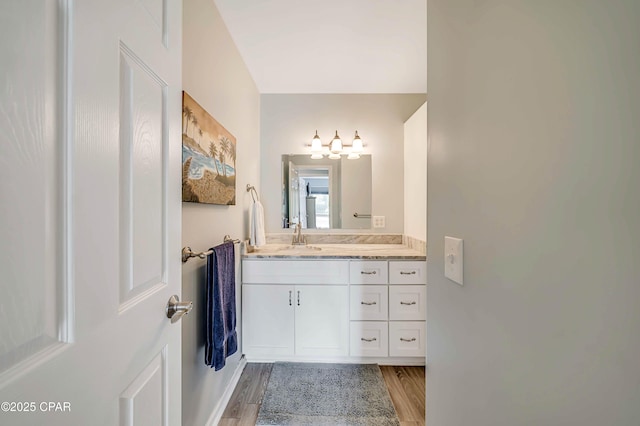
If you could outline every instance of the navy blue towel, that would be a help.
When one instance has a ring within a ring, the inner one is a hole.
[[[237,351],[236,314],[235,281],[235,265],[234,242],[227,242],[212,249],[213,253],[207,257],[206,288],[206,332],[205,363],[217,371],[225,367],[225,359]]]

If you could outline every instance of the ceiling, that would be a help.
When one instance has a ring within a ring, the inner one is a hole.
[[[228,29],[261,93],[426,93],[427,80],[426,53],[426,0],[214,0]]]

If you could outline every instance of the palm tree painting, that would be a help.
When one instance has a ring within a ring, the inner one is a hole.
[[[182,130],[182,156],[183,164],[182,185],[183,201],[210,204],[235,205],[236,175],[236,138],[217,121],[187,93],[183,91]]]

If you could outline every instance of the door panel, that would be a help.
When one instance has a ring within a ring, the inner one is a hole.
[[[0,89],[0,245],[0,290],[3,295],[0,307],[0,359],[0,384],[32,368],[27,359],[59,345],[70,338],[68,308],[65,299],[69,284],[65,264],[68,236],[65,232],[66,209],[69,194],[64,184],[68,177],[60,162],[69,150],[68,141],[61,137],[65,130],[65,115],[61,108],[67,95],[61,83],[65,62],[60,52],[66,36],[61,22],[65,12],[57,10],[55,2],[29,0],[22,2],[1,2],[0,7],[0,26],[3,36],[0,46],[2,85]],[[25,10],[29,10],[29,25],[24,25]]]
[[[166,109],[166,83],[158,76],[133,52],[121,42],[120,109],[120,208],[121,280],[124,285],[122,297],[127,300],[157,285],[161,285],[166,272],[164,259],[166,250],[163,219],[165,215],[163,202],[165,165],[164,155],[166,151],[165,113]]]
[[[180,248],[181,6],[180,0],[85,0],[81,1],[7,0],[0,3],[0,47],[2,74],[8,77],[0,88],[0,234],[0,284],[5,295],[0,307],[2,317],[0,346],[0,401],[68,401],[71,410],[54,414],[44,411],[3,413],[1,422],[14,425],[123,424],[180,424],[181,373],[180,323],[172,324],[163,311],[171,294],[180,294]]]
[[[167,364],[166,356],[167,348],[165,347],[120,396],[120,424],[124,426],[145,425],[153,425],[164,426],[168,425],[168,418],[167,414],[168,402],[167,397],[168,393],[167,384]]]

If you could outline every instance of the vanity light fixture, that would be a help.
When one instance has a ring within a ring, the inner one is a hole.
[[[351,145],[347,145],[343,143],[336,130],[335,135],[329,145],[323,145],[316,129],[315,137],[314,135],[311,144],[311,159],[321,159],[326,155],[331,159],[339,159],[341,155],[346,154],[348,159],[358,159],[363,151],[364,145],[356,129],[355,136]]]

